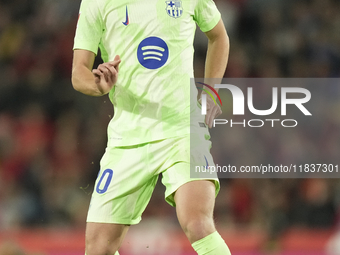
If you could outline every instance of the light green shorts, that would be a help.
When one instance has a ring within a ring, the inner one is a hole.
[[[165,199],[170,205],[175,206],[174,197],[175,191],[182,185],[189,182],[203,179],[193,178],[190,177],[190,160],[195,160],[198,165],[206,165],[206,161],[212,166],[213,160],[210,151],[211,142],[205,139],[201,140],[202,146],[195,146],[204,157],[190,156],[190,136],[186,137],[177,137],[133,146],[115,147],[108,147],[100,163],[101,168],[96,181],[87,218],[87,222],[113,223],[122,224],[136,224],[140,222],[141,216],[147,205],[150,199],[158,178],[159,174],[162,174],[162,183],[166,186]],[[212,176],[212,178],[204,178],[215,182],[216,189],[216,196],[220,188],[217,176]]]

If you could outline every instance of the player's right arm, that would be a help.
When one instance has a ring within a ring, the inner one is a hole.
[[[105,23],[102,16],[102,13],[97,1],[89,0],[82,0],[79,14],[78,21],[74,43],[74,54],[72,72],[72,84],[75,89],[87,95],[96,96],[101,96],[107,94],[112,88],[117,81],[118,75],[118,68],[120,61],[120,57],[116,55],[115,60],[99,65],[97,69],[92,70],[94,61],[102,36],[102,34],[105,29]]]
[[[110,91],[117,81],[118,77],[119,65],[121,61],[119,56],[117,55],[114,60],[103,64],[99,65],[97,69],[92,69],[95,57],[95,55],[92,51],[77,49],[75,49],[74,52],[72,72],[72,82],[74,89],[78,91],[87,95],[94,96],[101,96],[106,94]]]

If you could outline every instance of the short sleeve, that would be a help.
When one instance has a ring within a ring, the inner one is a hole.
[[[82,49],[91,51],[97,54],[99,43],[100,43],[104,27],[102,17],[96,0],[82,0],[79,15],[74,42],[74,46],[73,49]]]
[[[221,15],[216,6],[213,0],[197,0],[197,2],[194,13],[194,19],[200,28],[202,32],[206,32],[209,31],[215,27],[219,21],[221,17]]]

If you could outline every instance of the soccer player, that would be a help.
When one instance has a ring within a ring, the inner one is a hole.
[[[193,76],[193,41],[196,23],[208,38],[208,48],[205,67],[205,78],[222,78],[226,68],[229,50],[229,40],[218,10],[212,0],[82,0],[75,39],[72,78],[73,87],[78,91],[91,96],[100,96],[108,94],[114,106],[114,116],[108,125],[108,141],[106,150],[100,162],[101,167],[95,185],[88,213],[86,232],[86,255],[116,254],[130,225],[137,224],[150,199],[159,175],[162,174],[162,181],[166,188],[165,199],[170,205],[175,206],[179,222],[195,251],[200,255],[229,255],[230,251],[222,238],[216,231],[213,220],[213,212],[215,197],[219,190],[219,180],[214,177],[208,179],[190,178],[190,160],[199,165],[214,164],[210,151],[209,131],[207,127],[196,122],[190,123],[190,115],[211,127],[215,117],[221,113],[221,109],[207,96],[207,116],[201,115],[197,102],[197,90],[190,80]],[[92,70],[99,46],[104,63]],[[197,149],[190,150],[190,132],[194,134]]]

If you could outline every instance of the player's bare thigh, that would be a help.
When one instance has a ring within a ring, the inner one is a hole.
[[[129,225],[118,224],[106,223],[98,223],[88,222],[86,226],[86,255],[97,254],[111,254],[112,251],[117,251],[121,245],[127,232],[129,228]]]
[[[176,192],[174,197],[176,204],[176,208],[177,216],[182,227],[188,237],[190,242],[192,243],[214,232],[215,228],[213,220],[213,213],[215,202],[215,185],[212,181],[206,180],[200,180],[196,181],[189,182],[181,186]]]

